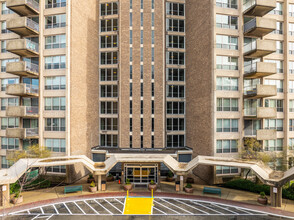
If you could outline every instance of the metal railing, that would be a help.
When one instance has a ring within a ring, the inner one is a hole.
[[[246,33],[255,28],[256,26],[256,18],[253,19],[249,21],[244,24],[244,33]]]
[[[257,107],[251,107],[247,108],[244,108],[244,115],[247,116],[257,116]]]
[[[27,72],[28,71],[38,73],[39,73],[39,65],[29,62],[25,62],[25,67]]]
[[[257,91],[257,86],[246,86],[248,87],[244,87],[244,94],[247,95],[256,95]]]
[[[256,4],[256,0],[251,0],[247,1],[247,2],[243,4],[243,12],[250,8],[251,7]]]
[[[26,115],[38,115],[39,111],[39,107],[37,106],[25,106],[25,111],[26,109],[25,113],[26,111]]]
[[[257,71],[257,63],[254,63],[244,66],[244,74],[253,73]]]
[[[217,43],[216,46],[218,48],[225,49],[234,50],[238,50],[238,45],[234,44]]]
[[[25,136],[27,137],[31,137],[38,136],[38,128],[25,128]]]
[[[251,42],[246,44],[243,49],[244,51],[244,53],[246,53],[253,50],[257,49],[257,42],[258,41],[254,40]]]
[[[26,93],[34,94],[38,94],[39,92],[39,86],[37,85],[25,84],[25,87]]]
[[[39,52],[39,44],[30,40],[26,39],[25,40],[26,44],[26,48],[33,51],[38,52]]]
[[[237,9],[238,7],[238,5],[237,4],[225,3],[220,2],[216,2],[216,6],[219,7],[226,8],[230,8]]]
[[[39,10],[39,3],[37,1],[33,0],[26,0],[26,3],[32,7],[33,8],[37,10],[38,12]]]
[[[39,33],[39,24],[31,19],[27,18],[26,21],[26,25],[32,29],[38,31]]]

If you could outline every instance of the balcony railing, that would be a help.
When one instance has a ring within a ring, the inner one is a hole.
[[[253,19],[244,24],[244,33],[248,32],[253,29],[256,28],[256,18]]]
[[[245,11],[251,7],[256,4],[256,0],[253,0],[249,1],[243,4],[243,11]]]
[[[39,73],[39,66],[40,65],[29,62],[25,62],[25,64],[26,70],[32,72]]]
[[[258,71],[257,70],[257,63],[254,63],[244,66],[244,74],[248,74],[254,72]]]
[[[251,42],[246,44],[244,47],[244,53],[248,53],[250,51],[258,49],[257,48],[257,41],[255,40]]]
[[[26,85],[25,89],[26,87],[26,93],[33,94],[37,93],[38,95],[39,91],[39,86],[38,85],[24,84]]]
[[[31,19],[27,19],[26,25],[32,29],[35,30],[39,32],[39,24]]]
[[[244,111],[244,115],[247,116],[252,116],[253,117],[257,115],[257,107],[251,107],[249,108],[245,108]]]
[[[27,4],[36,10],[39,11],[39,3],[37,1],[33,0],[27,0]]]
[[[33,137],[38,136],[38,128],[26,128],[25,131],[25,136],[28,137]]]
[[[39,52],[39,44],[30,40],[26,39],[26,48],[33,51],[38,52]]]
[[[38,115],[39,111],[39,107],[37,106],[25,106],[25,109],[26,115],[30,116],[28,115]]]

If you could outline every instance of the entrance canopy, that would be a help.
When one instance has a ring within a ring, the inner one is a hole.
[[[216,166],[224,166],[251,169],[260,179],[264,183],[271,186],[283,186],[285,183],[294,178],[294,168],[291,169],[285,172],[280,172],[274,171],[262,163],[230,158],[203,156],[198,156],[196,157],[188,163],[180,163],[170,155],[166,154],[161,154],[135,153],[131,154],[115,153],[111,153],[110,155],[106,154],[107,159],[103,162],[96,163],[84,155],[76,156],[71,156],[55,157],[43,159],[21,159],[8,169],[0,170],[0,184],[7,184],[16,182],[29,168],[36,167],[44,167],[53,166],[70,165],[81,164],[96,175],[105,175],[118,163],[163,163],[173,172],[178,175],[186,175],[199,165]]]

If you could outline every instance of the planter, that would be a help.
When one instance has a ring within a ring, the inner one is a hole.
[[[267,197],[263,198],[262,197],[258,197],[257,202],[263,205],[267,205],[268,204],[268,200]]]
[[[88,178],[87,181],[87,183],[90,183],[95,182],[95,179],[93,178]]]
[[[129,191],[128,190],[130,191],[132,189],[133,185],[131,184],[126,184],[123,186],[125,191]]]
[[[12,199],[12,203],[15,204],[19,204],[23,202],[23,196],[19,196],[18,198],[14,197]]]
[[[97,187],[96,186],[94,187],[89,187],[89,191],[93,193],[97,192]]]
[[[168,182],[172,182],[176,179],[173,177],[166,177],[166,181]]]
[[[157,184],[148,184],[148,189],[150,192],[153,188],[153,192],[157,190]]]
[[[108,176],[107,178],[106,176],[106,181],[109,182],[115,181],[114,180],[114,176]]]
[[[194,189],[192,188],[186,188],[185,186],[184,191],[187,193],[193,193]]]

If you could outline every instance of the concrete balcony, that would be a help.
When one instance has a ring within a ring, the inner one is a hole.
[[[7,85],[6,90],[6,94],[15,96],[28,97],[32,96],[36,97],[39,96],[39,86],[26,84],[10,84],[12,85]]]
[[[252,64],[244,66],[244,77],[247,78],[260,78],[272,75],[277,73],[277,67],[275,63],[261,62],[257,62]]]
[[[7,128],[6,131],[6,137],[11,138],[28,139],[35,139],[39,138],[38,129],[39,128]]]
[[[6,72],[12,74],[19,76],[34,78],[38,78],[39,76],[39,66],[36,64],[28,62],[22,61],[18,61],[20,62],[8,62],[6,65]]]
[[[33,0],[8,0],[6,1],[7,5],[7,9],[8,8],[21,16],[27,16],[38,15],[39,13],[39,4],[37,1]]]
[[[39,116],[39,107],[37,106],[8,106],[6,110],[6,116],[9,117],[14,117],[31,118],[38,118]]]
[[[256,118],[261,119],[276,118],[277,116],[277,112],[276,108],[268,107],[254,107],[256,108],[252,108],[244,109],[244,118]]]
[[[32,20],[26,17],[16,17],[18,18],[9,19],[7,22],[7,29],[23,37],[39,35],[39,24]]]
[[[262,130],[257,130],[257,132],[256,136],[257,140],[270,140],[277,139],[277,132],[278,131],[274,130],[260,129]]]
[[[244,36],[249,37],[256,37],[260,38],[270,33],[275,30],[276,30],[276,21],[277,20],[273,19],[264,18],[257,17],[253,19],[244,24]]]
[[[276,0],[250,0],[243,4],[243,14],[246,16],[255,16],[262,17],[268,13],[272,10],[276,8]]]
[[[253,41],[252,42],[245,45],[244,48],[244,57],[251,58],[258,58],[263,57],[276,52],[276,41],[270,40],[262,40],[258,39]]]
[[[17,55],[24,57],[38,57],[39,55],[39,44],[34,42],[27,39],[18,39],[14,40],[11,40],[7,42],[7,45],[6,50]]]
[[[262,85],[261,84],[251,87],[244,88],[244,98],[254,99],[270,97],[278,95],[277,94],[277,89],[275,85]]]

